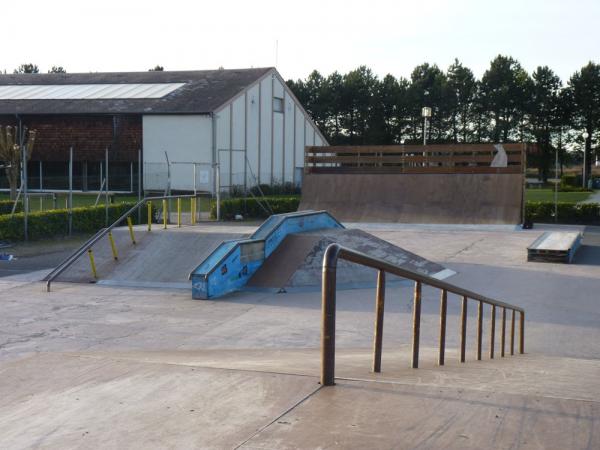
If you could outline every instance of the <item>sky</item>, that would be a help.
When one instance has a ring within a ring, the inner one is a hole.
[[[36,63],[44,73],[54,65],[62,66],[69,72],[112,71],[144,71],[158,64],[169,70],[182,70],[276,66],[284,78],[305,78],[314,68],[326,75],[336,70],[343,73],[365,64],[381,77],[389,73],[397,77],[408,77],[415,66],[424,62],[434,63],[445,70],[456,57],[480,77],[497,54],[512,55],[530,72],[540,65],[548,65],[565,81],[590,60],[600,63],[600,0],[447,0],[390,1],[374,0],[233,1],[133,0],[63,0],[43,1],[20,0],[2,3],[2,24],[0,28],[0,69],[10,72],[22,63]]]

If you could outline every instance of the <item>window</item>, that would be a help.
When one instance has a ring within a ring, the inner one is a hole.
[[[283,113],[284,109],[284,103],[283,98],[278,97],[274,97],[273,100],[273,111]]]

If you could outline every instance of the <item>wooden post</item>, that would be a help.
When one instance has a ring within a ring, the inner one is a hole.
[[[385,273],[383,270],[379,270],[377,280],[375,322],[373,364],[373,372],[378,373],[381,371],[382,341],[383,335],[384,312],[385,294]]]
[[[421,282],[417,281],[415,283],[413,305],[413,324],[412,347],[412,368],[418,368],[419,354],[420,325],[421,309],[421,290],[422,292]]]
[[[491,305],[490,331],[490,344],[489,353],[490,359],[494,359],[494,351],[495,341],[494,343],[495,335],[495,317],[496,309],[495,305]]]
[[[478,307],[478,313],[477,336],[477,354],[476,359],[481,361],[482,357],[482,345],[483,323],[483,302],[479,300]]]
[[[444,365],[445,359],[445,351],[446,329],[447,303],[447,291],[444,289],[442,289],[440,299],[440,319],[439,342],[439,346],[438,365]]]
[[[467,315],[467,302],[468,300],[466,296],[463,296],[462,299],[461,318],[460,341],[460,362],[463,363],[465,362],[466,344],[466,337]]]

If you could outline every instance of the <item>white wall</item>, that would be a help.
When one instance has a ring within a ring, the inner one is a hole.
[[[144,171],[144,189],[149,190],[165,190],[167,183],[167,169],[165,155],[166,150],[171,163],[204,163],[196,166],[196,189],[202,191],[213,191],[211,167],[212,161],[212,121],[209,115],[144,115],[143,120],[143,149]],[[193,190],[194,164],[172,164],[171,169],[171,189],[176,190]]]
[[[304,145],[328,145],[281,78],[274,73],[269,74],[228,103],[216,111],[216,146],[219,155],[220,167],[221,189],[226,191],[233,185],[242,185],[253,186],[259,182],[266,184],[286,182],[300,183],[299,169],[304,166]],[[273,97],[284,98],[284,112],[273,112]]]

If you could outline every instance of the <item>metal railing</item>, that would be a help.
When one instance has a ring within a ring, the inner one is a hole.
[[[91,248],[101,239],[108,234],[113,248],[113,255],[116,255],[111,234],[112,230],[122,222],[130,218],[132,214],[147,203],[163,200],[163,206],[168,200],[177,199],[178,201],[177,224],[181,226],[181,209],[180,200],[186,198],[193,199],[199,196],[193,194],[191,195],[176,195],[166,196],[146,197],[138,202],[109,226],[98,231],[90,238],[77,250],[47,275],[45,279],[47,292],[50,292],[51,283],[76,261],[87,252],[91,251]],[[167,222],[167,216],[170,212],[170,208],[163,212],[165,229]],[[128,224],[130,231],[132,241],[135,245],[135,240],[132,233],[132,225],[129,219]],[[92,269],[95,274],[95,265],[93,261],[93,256],[90,256]],[[193,204],[191,213],[195,215],[196,209]],[[194,216],[191,223],[194,224]]]
[[[325,386],[334,385],[335,375],[336,288],[336,276],[337,260],[342,259],[378,270],[376,294],[374,340],[372,370],[377,373],[381,371],[382,342],[385,295],[385,272],[415,281],[413,304],[412,352],[411,367],[418,368],[421,312],[421,293],[423,284],[440,289],[440,317],[438,365],[444,365],[445,353],[447,302],[447,293],[462,296],[460,326],[460,362],[465,362],[466,348],[467,300],[478,301],[477,332],[477,345],[476,360],[482,360],[483,312],[483,304],[491,306],[490,323],[490,337],[489,358],[494,359],[495,341],[496,308],[502,308],[501,357],[505,357],[506,323],[506,311],[512,311],[510,331],[510,354],[514,355],[516,313],[520,313],[519,342],[519,353],[524,353],[524,329],[525,313],[522,308],[498,301],[417,272],[394,265],[378,258],[371,257],[363,253],[335,244],[330,244],[324,254],[322,270],[322,325],[321,348],[321,384]]]

